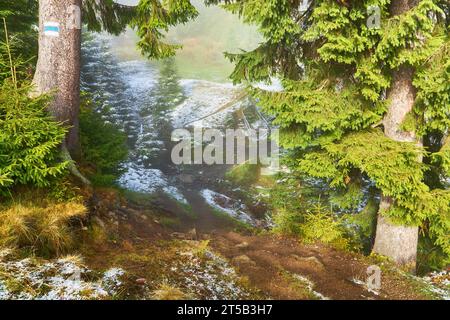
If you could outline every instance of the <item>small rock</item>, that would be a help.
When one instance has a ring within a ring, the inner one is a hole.
[[[136,284],[141,285],[145,285],[147,284],[147,280],[144,278],[140,278],[136,280]]]

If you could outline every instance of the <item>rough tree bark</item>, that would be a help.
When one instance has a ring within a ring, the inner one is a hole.
[[[411,271],[415,271],[418,239],[418,227],[413,227],[395,224],[381,213],[388,211],[393,204],[393,200],[389,197],[382,195],[378,219],[375,242],[373,250],[374,252],[391,258],[398,264],[407,268]],[[396,141],[405,142],[410,142],[421,144],[414,132],[410,132],[402,131],[401,126],[408,114],[412,111],[416,95],[412,82],[414,73],[413,68],[404,65],[393,73],[393,81],[387,97],[390,103],[388,111],[383,121],[386,136]],[[417,0],[397,0],[392,2],[391,7],[391,15],[397,15],[402,14],[417,5]]]
[[[70,127],[64,145],[74,157],[78,157],[79,147],[78,131],[79,127],[80,83],[81,30],[76,20],[78,12],[74,12],[74,6],[81,8],[82,0],[39,0],[39,49],[37,67],[34,82],[36,94],[52,93],[54,97],[48,109],[55,118]],[[51,28],[47,27],[50,22]],[[58,24],[55,30],[55,23]]]

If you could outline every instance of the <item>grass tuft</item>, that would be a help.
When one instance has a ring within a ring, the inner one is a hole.
[[[169,284],[170,283],[164,282],[159,285],[159,288],[152,293],[152,299],[157,300],[173,301],[176,300],[185,300],[189,298],[187,294],[186,294],[178,288]]]
[[[34,252],[45,256],[50,255],[58,255],[65,252],[73,246],[73,233],[70,226],[71,221],[77,218],[81,218],[85,215],[87,210],[84,205],[76,202],[57,203],[52,200],[42,199],[39,204],[35,201],[23,200],[16,201],[0,208],[0,246],[30,249]]]

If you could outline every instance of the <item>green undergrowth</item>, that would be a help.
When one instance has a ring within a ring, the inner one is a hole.
[[[120,165],[128,156],[127,137],[125,133],[119,130],[117,126],[113,124],[105,122],[102,117],[103,113],[86,93],[83,97],[80,112],[80,136],[82,155],[82,166],[88,177],[95,186],[115,186],[118,178],[123,171]]]
[[[159,223],[164,227],[171,229],[175,229],[180,227],[181,225],[182,227],[182,221],[177,217],[162,216],[158,218]]]
[[[31,185],[41,187],[49,187],[54,180],[65,175],[69,163],[60,159],[59,147],[63,140],[67,131],[63,125],[54,120],[46,110],[50,101],[50,96],[46,95],[35,97],[31,97],[32,90],[31,81],[27,71],[28,63],[27,58],[23,57],[18,42],[11,40],[20,38],[9,34],[5,20],[0,33],[3,37],[0,43],[0,195],[6,195],[17,185]]]
[[[193,211],[193,210],[192,206],[188,203],[181,201],[175,199],[171,197],[171,199],[175,202],[177,207],[181,210],[181,214],[184,216],[190,218],[188,219],[196,220],[199,218],[197,213]]]
[[[45,109],[48,104],[48,97],[29,98],[30,87],[26,85],[17,89],[17,85],[6,80],[0,87],[0,193],[6,194],[13,187],[19,185],[33,185],[41,187],[47,187],[51,185],[52,181],[65,175],[67,171],[68,162],[60,160],[59,147],[66,133],[66,129],[50,117]]]
[[[230,181],[233,185],[245,187],[249,187],[258,181],[260,176],[260,166],[252,164],[245,163],[245,164],[238,165],[234,167],[229,171],[226,174],[225,178]]]
[[[145,207],[149,206],[148,207],[152,206],[157,199],[155,195],[144,193],[129,190],[121,188],[118,189],[118,190],[122,196],[126,198],[129,201],[139,206]]]
[[[431,239],[422,233],[419,238],[418,252],[417,263],[417,272],[419,275],[423,275],[433,271],[438,271],[443,270],[450,265],[450,257],[444,253],[442,249],[438,247],[436,247]]]
[[[275,225],[273,232],[280,234],[285,234],[297,237],[301,241],[308,244],[316,242],[320,242],[331,245],[339,249],[346,250],[358,250],[360,246],[350,235],[348,230],[345,225],[345,218],[337,216],[331,211],[319,205],[317,207],[299,212],[292,212],[284,210],[278,210],[273,217]]]

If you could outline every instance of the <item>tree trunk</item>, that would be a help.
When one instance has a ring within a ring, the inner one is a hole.
[[[77,7],[81,8],[81,0],[39,0],[39,49],[37,67],[34,82],[36,94],[49,93],[55,95],[48,109],[54,117],[70,128],[65,140],[66,147],[74,156],[78,156],[79,148],[79,141],[78,132],[79,128],[80,88],[81,27]]]
[[[388,197],[382,196],[380,207],[380,211],[378,217],[375,242],[373,252],[390,258],[399,265],[407,269],[412,272],[414,272],[416,268],[417,247],[418,239],[418,227],[413,227],[398,225],[394,224],[386,217],[380,213],[384,210],[388,210],[392,204],[392,199]]]
[[[395,224],[381,213],[388,211],[392,205],[393,201],[390,197],[382,195],[378,219],[375,242],[373,250],[374,252],[388,257],[392,259],[398,264],[414,271],[416,266],[416,262],[418,238],[418,227],[412,226],[404,226]],[[418,140],[415,133],[402,131],[401,126],[408,114],[412,111],[416,95],[415,90],[412,83],[414,71],[411,67],[403,66],[393,72],[393,81],[387,97],[390,103],[388,111],[383,122],[386,136],[396,141],[405,142],[410,142],[421,144]],[[417,0],[395,0],[391,5],[391,15],[399,15],[411,9],[417,4]]]

